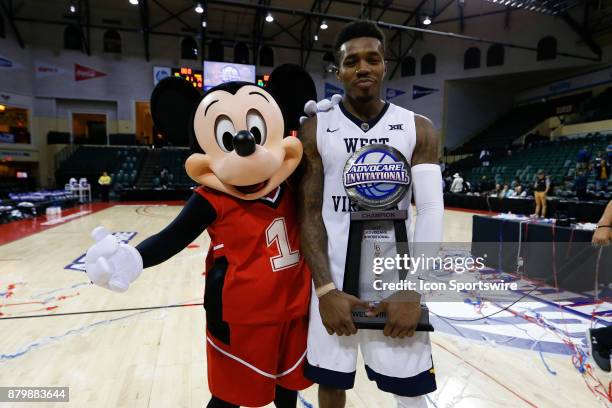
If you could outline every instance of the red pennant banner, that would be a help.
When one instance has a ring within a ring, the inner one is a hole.
[[[75,81],[79,81],[91,79],[99,77],[106,76],[107,74],[75,63],[74,67]]]

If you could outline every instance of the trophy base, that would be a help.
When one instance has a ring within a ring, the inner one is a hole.
[[[383,330],[387,320],[386,313],[381,313],[376,316],[367,316],[365,310],[354,310],[351,312],[355,328],[360,329]],[[433,332],[434,329],[429,320],[429,311],[427,306],[421,305],[421,317],[416,329],[416,331],[429,332]]]

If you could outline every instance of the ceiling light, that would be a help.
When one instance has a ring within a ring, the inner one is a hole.
[[[324,19],[321,23],[320,27],[322,30],[326,30],[328,27],[328,26],[325,20]]]
[[[195,6],[195,10],[198,14],[202,14],[204,11],[203,7],[202,7],[201,3],[197,3],[196,8]]]
[[[207,23],[206,20],[203,20],[202,23],[202,27],[205,28],[207,27]]]
[[[129,0],[129,3],[133,5],[138,5],[139,3],[139,1],[137,0]]]
[[[423,21],[423,24],[426,25],[430,25],[432,21],[431,20],[428,16],[426,16]]]
[[[274,20],[274,18],[271,13],[268,12],[265,18],[265,21],[269,23],[272,23]]]
[[[318,35],[315,34],[314,37],[314,41],[318,41]]]
[[[69,8],[69,10],[71,13],[75,13],[76,11],[76,6],[75,6],[71,4]]]

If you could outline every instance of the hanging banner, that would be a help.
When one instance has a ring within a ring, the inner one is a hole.
[[[35,74],[36,78],[42,78],[56,76],[64,74],[68,71],[67,70],[48,64],[40,62],[35,62]]]
[[[412,96],[413,99],[418,99],[433,93],[439,91],[438,89],[429,88],[416,85],[413,85],[413,89]]]
[[[12,69],[21,68],[22,66],[16,63],[12,60],[8,58],[4,57],[0,55],[0,69]]]
[[[79,64],[75,64],[74,69],[75,81],[79,81],[86,80],[106,76],[107,74],[88,67],[83,66]]]
[[[401,90],[389,88],[387,88],[386,93],[386,100],[388,101],[392,99],[402,95],[406,93],[406,92]]]
[[[344,90],[330,83],[326,82],[325,85],[325,98],[327,99],[331,98],[334,94],[338,94],[342,95],[344,94]]]
[[[522,92],[516,95],[515,101],[519,103],[530,102],[539,100],[550,97],[580,90],[587,90],[593,87],[604,85],[612,83],[612,66],[608,66],[593,70],[586,73],[579,74],[554,82],[528,90]]]
[[[169,67],[160,67],[157,66],[153,67],[153,74],[154,86],[155,86],[163,79],[171,76],[171,68]]]

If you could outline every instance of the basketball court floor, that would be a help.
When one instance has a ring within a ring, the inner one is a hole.
[[[201,304],[204,287],[204,256],[210,240],[206,233],[168,262],[145,271],[126,293],[118,294],[93,286],[83,271],[83,255],[92,242],[88,233],[101,224],[133,245],[170,223],[181,208],[176,203],[155,205],[94,204],[64,212],[60,218],[22,221],[0,226],[0,319],[0,347],[0,386],[70,386],[70,402],[51,404],[14,404],[19,407],[203,407],[208,400],[204,333],[205,321]],[[436,332],[432,336],[438,391],[428,396],[430,407],[486,408],[501,407],[606,407],[612,404],[611,377],[594,370],[586,356],[584,330],[612,321],[612,305],[605,303],[577,306],[562,299],[577,296],[538,289],[521,301],[487,319],[477,319],[501,311],[502,305],[491,303],[431,303],[430,307]],[[347,406],[356,408],[395,407],[394,399],[375,388],[360,367],[355,387],[347,395]],[[472,213],[447,210],[445,216],[445,241],[471,242]],[[316,407],[316,386],[300,393],[300,407]]]

